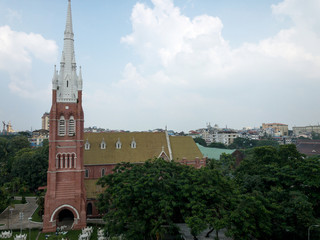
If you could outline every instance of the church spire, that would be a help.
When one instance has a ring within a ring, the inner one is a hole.
[[[74,45],[74,37],[72,21],[71,0],[68,0],[68,6],[66,22],[64,34],[64,44],[61,58],[59,75],[58,76],[58,82],[56,86],[57,92],[57,102],[77,102],[78,95],[78,91],[82,91],[82,77],[77,75],[77,67],[75,58]],[[55,86],[52,87],[55,89]]]

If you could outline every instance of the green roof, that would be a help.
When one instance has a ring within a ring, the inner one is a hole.
[[[199,149],[205,158],[206,157],[210,159],[213,159],[220,160],[220,155],[221,157],[222,153],[231,154],[235,152],[237,150],[235,149],[227,149],[215,148],[205,147],[197,143],[197,145]]]

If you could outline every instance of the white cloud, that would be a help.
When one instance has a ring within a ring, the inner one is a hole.
[[[319,45],[320,1],[312,0],[306,2],[297,0],[285,0],[277,5],[272,6],[273,13],[278,16],[285,16],[292,19],[293,25],[287,29],[283,29],[276,34],[257,43],[248,42],[237,48],[232,49],[222,34],[223,24],[219,18],[206,15],[201,15],[191,19],[181,13],[179,8],[174,5],[172,0],[152,0],[153,8],[139,2],[133,8],[131,17],[132,27],[132,33],[122,38],[122,42],[129,45],[143,58],[139,64],[128,63],[125,68],[122,80],[109,87],[108,96],[130,96],[119,100],[119,106],[127,105],[138,106],[140,119],[148,119],[141,121],[141,125],[151,121],[155,122],[159,125],[170,124],[177,129],[187,129],[193,126],[195,122],[215,121],[237,127],[246,126],[250,124],[257,126],[263,122],[272,121],[283,121],[292,125],[300,117],[301,122],[309,117],[315,117],[304,106],[313,101],[320,101],[317,92],[320,86],[319,80],[320,74],[320,50]],[[156,113],[150,116],[150,111]]]
[[[36,98],[39,92],[35,90],[31,74],[33,63],[36,59],[46,63],[54,63],[57,58],[57,53],[58,47],[54,41],[45,39],[44,37],[39,34],[19,32],[14,31],[8,26],[0,26],[0,71],[3,71],[9,74],[10,80],[9,87],[11,91],[23,97],[32,98]]]

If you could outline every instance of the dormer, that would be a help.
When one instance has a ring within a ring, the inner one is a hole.
[[[102,149],[106,149],[106,143],[104,139],[104,137],[100,144],[100,148]]]
[[[119,138],[118,139],[116,143],[116,149],[121,149],[122,145],[122,144]]]
[[[136,143],[134,139],[135,138],[133,138],[130,145],[132,149],[135,149],[136,147]]]
[[[85,148],[85,150],[90,150],[90,144],[88,140],[89,139],[87,139],[84,146]]]

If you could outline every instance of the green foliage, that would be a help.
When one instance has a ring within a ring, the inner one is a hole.
[[[259,140],[255,140],[244,138],[238,137],[234,139],[233,143],[229,145],[229,148],[232,149],[247,149],[264,146],[269,146],[278,147],[279,145],[279,143],[271,138],[267,138]]]
[[[207,146],[213,148],[218,148],[227,149],[227,146],[225,144],[216,142],[212,142],[214,143],[211,143]]]
[[[48,165],[48,154],[49,150],[48,146],[48,142],[45,142],[44,146],[36,149],[31,149],[30,145],[25,134],[18,136],[0,137],[0,188],[5,190],[6,194],[0,196],[0,208],[8,205],[6,198],[7,195],[11,197],[16,194],[25,195],[31,191],[35,191],[38,187],[46,184],[46,173]]]
[[[320,134],[315,132],[312,132],[311,135],[313,140],[319,140],[320,138]]]
[[[299,153],[294,145],[283,145],[278,148],[268,146],[255,148],[252,154],[241,163],[235,174],[237,183],[242,194],[245,198],[252,195],[259,196],[259,204],[262,206],[257,205],[257,210],[248,215],[248,221],[252,216],[256,219],[261,219],[257,222],[264,224],[265,228],[254,226],[253,223],[249,223],[250,228],[243,228],[252,236],[258,239],[305,239],[308,226],[315,223],[319,217],[320,186],[319,161],[313,159],[305,158]],[[233,213],[233,222],[236,227],[237,221],[242,222],[240,214]],[[235,236],[239,234],[239,239],[245,239],[240,231],[232,231]],[[264,216],[262,219],[260,212],[264,212]]]
[[[145,236],[145,238],[150,239],[159,235],[163,235],[167,232],[173,230],[175,227],[173,223],[174,213],[179,210],[179,203],[178,201],[176,179],[179,175],[179,169],[184,166],[178,165],[174,163],[169,163],[159,159],[154,161],[148,161],[144,164],[140,165],[134,165],[127,163],[119,165],[114,169],[114,174],[108,175],[99,180],[98,184],[107,187],[104,193],[99,196],[99,208],[101,212],[107,212],[104,218],[107,222],[107,232],[112,236],[124,234],[127,239],[141,239],[141,236]],[[168,227],[163,228],[164,225]]]
[[[39,186],[42,186],[46,184],[46,171],[48,167],[48,150],[47,146],[42,148],[32,149],[25,148],[17,152],[14,158],[12,165],[12,176],[14,176],[24,180],[29,187],[30,190],[32,191],[36,190]]]
[[[238,137],[234,139],[233,143],[229,145],[229,148],[232,149],[246,149],[256,147],[257,145],[258,140],[254,140],[245,138]]]
[[[9,194],[5,188],[4,187],[0,187],[0,214],[9,204],[11,199],[10,198]]]
[[[116,236],[122,234],[128,239],[141,239],[141,235],[148,239],[154,239],[158,237],[164,236],[169,232],[175,232],[176,227],[175,223],[185,221],[191,229],[192,234],[196,237],[201,232],[209,226],[220,229],[226,226],[228,217],[227,210],[230,206],[233,195],[233,186],[220,172],[215,169],[205,168],[197,169],[177,163],[164,161],[163,159],[156,159],[147,161],[143,164],[134,164],[124,163],[117,166],[114,170],[113,174],[105,176],[99,180],[98,184],[102,185],[105,189],[104,193],[99,196],[98,205],[101,212],[106,212],[104,218],[107,223],[106,228],[110,236]]]
[[[44,215],[44,202],[45,204],[44,197],[44,193],[39,193],[39,191],[36,198],[36,202],[38,206],[38,207],[36,212],[38,217],[35,217],[37,220],[39,216],[41,220],[43,213]]]
[[[199,144],[206,147],[207,145],[204,139],[200,137],[195,137],[197,138],[193,138],[194,141]]]
[[[233,177],[236,166],[236,161],[235,157],[230,154],[222,153],[220,157],[220,160],[213,159],[209,159],[207,162],[207,167],[211,169],[216,169],[220,171],[222,175],[226,176]]]

